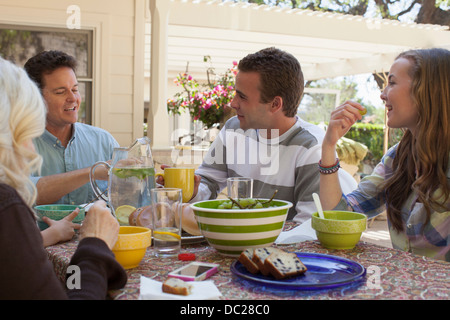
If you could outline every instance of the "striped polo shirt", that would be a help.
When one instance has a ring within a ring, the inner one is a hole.
[[[238,118],[233,116],[226,124],[212,144],[202,163],[195,173],[202,177],[198,193],[191,202],[208,199],[215,199],[226,186],[226,178],[231,177],[248,177],[254,179],[253,190],[253,198],[271,198],[275,191],[278,190],[276,198],[294,203],[288,214],[288,219],[301,223],[309,219],[316,210],[312,197],[313,192],[319,193],[319,174],[317,165],[321,156],[321,145],[325,132],[317,126],[308,123],[297,117],[296,122],[289,130],[277,138],[271,139],[265,139],[262,130],[250,129],[245,131],[241,129]],[[349,192],[356,187],[356,182],[349,174],[340,169],[341,182],[343,189]]]

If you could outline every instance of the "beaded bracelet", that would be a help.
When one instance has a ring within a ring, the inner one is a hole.
[[[322,174],[331,174],[335,173],[339,170],[340,166],[340,163],[338,158],[336,158],[336,163],[331,166],[322,166],[321,161],[321,159],[318,164],[319,172]]]

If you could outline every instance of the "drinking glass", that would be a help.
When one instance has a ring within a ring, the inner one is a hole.
[[[170,257],[178,255],[180,253],[181,243],[181,234],[182,230],[181,226],[182,204],[182,190],[178,188],[153,188],[151,192],[153,224],[153,232],[154,254],[158,257]]]
[[[227,188],[228,196],[234,199],[245,198],[252,198],[253,196],[253,179],[244,177],[231,177],[227,179]]]

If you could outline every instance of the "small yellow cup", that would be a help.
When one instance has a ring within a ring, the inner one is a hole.
[[[156,177],[163,176],[164,180],[164,186],[167,188],[177,188],[182,189],[182,199],[184,203],[188,202],[192,198],[194,190],[194,184],[195,168],[177,167],[164,168],[164,173],[160,173],[156,174]]]

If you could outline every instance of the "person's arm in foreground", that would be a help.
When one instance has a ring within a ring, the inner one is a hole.
[[[105,299],[107,290],[114,289],[120,289],[126,284],[127,278],[126,274],[124,270],[115,259],[114,255],[111,250],[114,246],[118,238],[119,226],[117,219],[112,216],[104,201],[96,201],[87,214],[80,230],[80,242],[77,250],[71,260],[70,264],[79,266],[81,273],[80,279],[81,281],[80,289],[73,289],[68,291],[68,295],[70,299]]]
[[[107,209],[99,203],[88,210],[91,214],[83,223],[80,243],[71,261],[71,265],[78,265],[80,272],[81,289],[66,290],[55,274],[54,268],[43,245],[42,238],[31,210],[21,199],[15,190],[11,188],[3,192],[7,201],[0,201],[0,235],[0,255],[5,258],[0,267],[0,299],[48,299],[52,300],[63,299],[106,299],[107,289],[117,289],[124,286],[127,278],[125,272],[115,259],[110,249],[117,238],[118,225],[114,227],[117,222]]]

